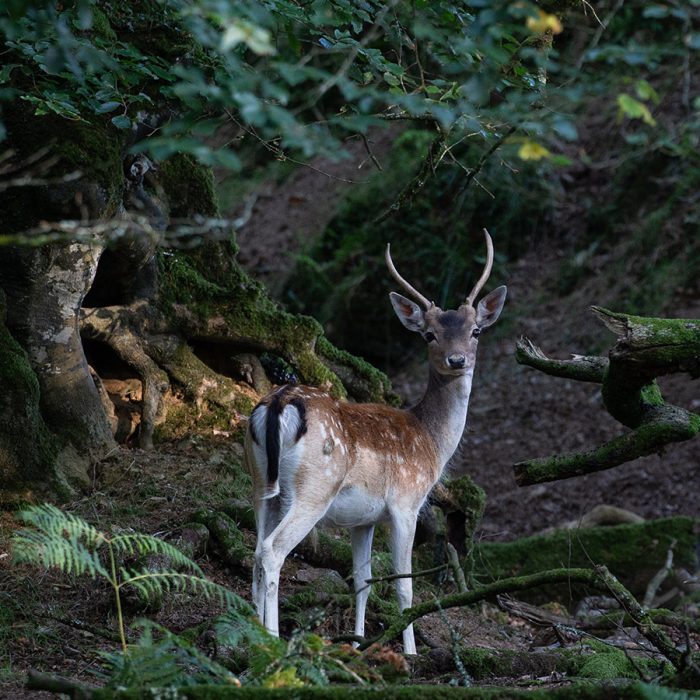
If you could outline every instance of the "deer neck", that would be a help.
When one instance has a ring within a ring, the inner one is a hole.
[[[462,375],[454,376],[440,374],[430,367],[428,386],[422,399],[410,410],[418,419],[433,439],[437,447],[442,469],[446,465],[458,447],[465,427],[472,384],[473,369]]]

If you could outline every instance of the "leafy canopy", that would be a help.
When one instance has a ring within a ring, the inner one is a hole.
[[[426,1],[278,0],[229,2],[225,0],[145,0],[129,3],[94,0],[60,4],[12,0],[0,18],[8,53],[0,75],[1,98],[29,101],[37,114],[54,113],[71,120],[107,119],[117,130],[144,126],[142,147],[161,159],[176,150],[191,152],[203,161],[237,167],[236,146],[212,149],[205,141],[224,124],[233,122],[246,134],[260,139],[279,158],[290,152],[303,156],[337,152],[343,137],[389,119],[415,117],[456,139],[471,136],[489,141],[511,123],[523,123],[528,133],[543,133],[552,121],[542,99],[552,34],[562,30],[561,21],[525,0]]]

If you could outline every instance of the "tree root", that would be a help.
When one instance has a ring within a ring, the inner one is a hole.
[[[139,436],[139,447],[150,448],[153,444],[153,434],[157,420],[162,413],[163,405],[163,397],[169,386],[167,375],[148,354],[143,337],[143,323],[147,314],[144,309],[144,302],[139,302],[130,307],[104,307],[97,309],[81,309],[81,335],[85,338],[102,342],[112,349],[122,361],[134,369],[141,380],[143,386],[141,420]]]

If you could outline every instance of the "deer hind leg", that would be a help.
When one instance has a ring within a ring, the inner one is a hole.
[[[391,550],[395,574],[410,574],[412,570],[411,556],[416,527],[417,513],[391,513]],[[398,578],[395,583],[400,612],[412,605],[412,578]],[[403,632],[404,654],[417,654],[416,649],[413,626],[409,625]]]
[[[261,619],[268,631],[279,637],[278,597],[279,593],[279,580],[281,568],[288,555],[311,530],[323,516],[328,507],[328,502],[321,505],[292,503],[291,507],[271,533],[267,534],[260,547],[259,556],[256,554],[256,571],[258,575],[257,590],[262,603],[263,612]]]
[[[264,623],[264,589],[263,574],[264,570],[261,563],[261,556],[263,543],[266,538],[279,524],[281,517],[281,505],[279,497],[272,499],[258,499],[255,512],[257,539],[253,571],[252,590],[253,601],[260,621]]]
[[[356,594],[355,636],[364,637],[365,616],[367,601],[372,587],[366,581],[371,578],[371,550],[374,531],[374,525],[356,527],[352,529],[351,534],[353,565],[354,586]],[[358,642],[352,645],[357,646]]]

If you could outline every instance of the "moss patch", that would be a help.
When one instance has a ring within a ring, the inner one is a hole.
[[[4,418],[0,427],[0,482],[2,486],[0,493],[0,503],[26,498],[30,495],[27,484],[45,484],[48,489],[55,478],[55,464],[60,448],[57,438],[49,431],[41,415],[39,405],[40,393],[38,380],[31,367],[25,352],[10,334],[3,321],[4,313],[4,296],[0,289],[0,387],[0,415]],[[32,435],[34,439],[17,442],[18,435]]]
[[[357,385],[366,387],[363,395],[357,398],[382,401],[387,399],[389,383],[386,377],[366,363],[336,349],[327,341],[322,340],[322,328],[312,317],[289,314],[270,299],[263,286],[251,278],[233,261],[221,260],[215,265],[198,253],[177,252],[160,258],[161,282],[160,303],[166,314],[172,315],[173,305],[184,305],[193,314],[192,325],[211,336],[220,335],[222,341],[227,340],[249,350],[258,351],[263,349],[276,353],[293,366],[302,382],[315,386],[326,385],[336,397],[345,397],[347,392],[340,378],[322,360],[327,357],[338,367],[345,367],[361,380]],[[213,328],[211,319],[217,319]]]
[[[170,213],[173,218],[187,218],[197,214],[204,216],[216,216],[218,211],[213,174],[211,169],[196,162],[190,154],[176,154],[159,165],[159,181],[170,203]]]
[[[480,543],[476,551],[476,576],[482,580],[498,579],[516,575],[524,575],[561,567],[589,567],[593,564],[604,564],[633,593],[642,593],[650,579],[664,564],[668,550],[674,539],[674,563],[694,571],[697,566],[696,546],[698,521],[688,517],[674,517],[636,524],[558,531],[550,535],[534,536],[510,542]],[[547,587],[546,594],[547,599],[569,600],[572,595],[576,596],[580,591],[572,591],[569,586]],[[536,599],[542,592],[533,591],[527,595]]]

